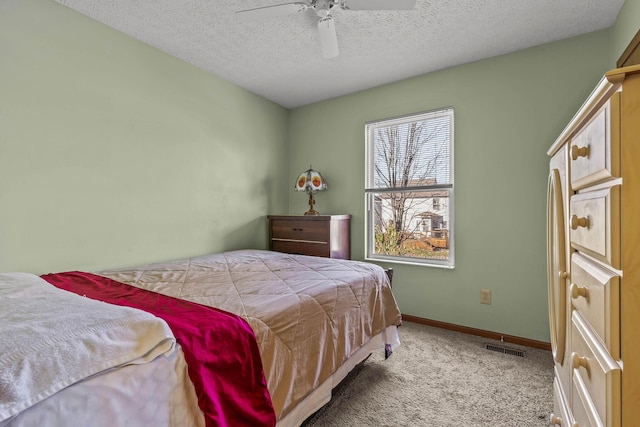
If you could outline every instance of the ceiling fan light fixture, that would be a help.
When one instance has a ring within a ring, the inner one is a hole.
[[[318,0],[312,3],[312,7],[315,11],[316,15],[322,18],[329,16],[331,9],[334,5],[334,3],[328,0]]]
[[[334,21],[330,15],[318,20],[318,27],[323,56],[326,59],[335,57],[339,55],[339,51],[337,38]]]

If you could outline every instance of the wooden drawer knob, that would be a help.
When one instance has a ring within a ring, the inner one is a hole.
[[[563,280],[569,277],[568,273],[566,271],[558,271],[558,278],[561,280]]]
[[[588,294],[588,290],[586,287],[582,287],[574,283],[572,283],[570,287],[570,290],[571,298],[574,299],[581,297],[587,298]]]
[[[576,160],[580,157],[588,157],[589,155],[589,146],[583,147],[579,147],[575,145],[573,145],[571,149],[571,154],[572,160]]]
[[[554,414],[552,413],[551,412],[549,419],[549,421],[551,425],[555,425],[562,426],[562,419]]]
[[[571,356],[572,365],[573,369],[577,369],[581,367],[588,369],[588,359],[585,357],[580,356],[577,352],[573,352]]]
[[[579,217],[576,215],[572,215],[571,220],[571,227],[574,231],[575,230],[580,227],[583,227],[588,228],[589,224],[589,219],[585,217]]]

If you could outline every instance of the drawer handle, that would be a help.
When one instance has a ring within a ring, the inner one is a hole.
[[[572,160],[576,160],[580,157],[588,157],[590,151],[589,146],[583,147],[579,147],[575,145],[573,145],[571,149],[571,154]]]
[[[568,278],[569,274],[565,271],[558,271],[558,277],[560,280],[564,280]]]
[[[561,426],[562,424],[562,419],[554,414],[552,413],[551,412],[549,419],[550,424],[552,425],[556,425]]]
[[[297,231],[302,232],[303,230],[303,228],[292,228],[292,231]]]
[[[588,358],[584,357],[581,357],[578,353],[574,352],[573,352],[571,356],[572,365],[573,369],[577,369],[581,367],[582,367],[588,370],[589,366],[588,365]]]
[[[574,231],[575,230],[580,227],[588,228],[589,226],[589,219],[586,217],[578,217],[577,215],[573,215],[571,218],[571,227]]]
[[[570,287],[570,291],[572,299],[576,299],[580,297],[588,298],[588,288],[579,286],[577,284],[573,283],[572,283]]]

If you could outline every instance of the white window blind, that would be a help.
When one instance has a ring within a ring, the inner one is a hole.
[[[367,207],[366,230],[366,258],[424,264],[453,268],[453,260],[453,108],[446,108],[434,111],[368,123],[366,127],[366,186],[365,191]]]

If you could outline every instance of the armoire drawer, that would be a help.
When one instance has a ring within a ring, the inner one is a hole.
[[[570,209],[569,224],[571,245],[576,249],[584,252],[618,269],[620,268],[620,231],[619,196],[620,190],[618,184],[614,186],[573,195],[570,200]]]
[[[619,425],[621,389],[620,378],[620,367],[585,321],[578,312],[574,311],[572,315],[571,356],[570,361],[573,371],[573,388],[572,393],[573,415],[577,423],[582,426],[594,425],[615,426]],[[580,410],[576,405],[579,398],[582,403],[585,411]],[[596,416],[602,422],[594,423],[592,419]],[[587,414],[589,419],[585,419],[582,414]]]
[[[620,301],[619,276],[601,267],[578,253],[573,253],[571,260],[571,274],[570,297],[573,305],[591,326],[595,332],[606,345],[609,352],[613,358],[620,358]]]
[[[619,132],[616,128],[611,126],[611,115],[617,118],[619,107],[619,96],[614,95],[609,101],[591,120],[582,130],[573,137],[569,146],[569,151],[572,189],[578,190],[595,183],[604,181],[612,177],[620,177],[619,158]]]
[[[600,417],[595,407],[588,390],[585,385],[580,376],[574,376],[571,393],[573,397],[572,402],[572,415],[574,418],[574,425],[578,426],[597,427],[605,427],[604,421]]]

